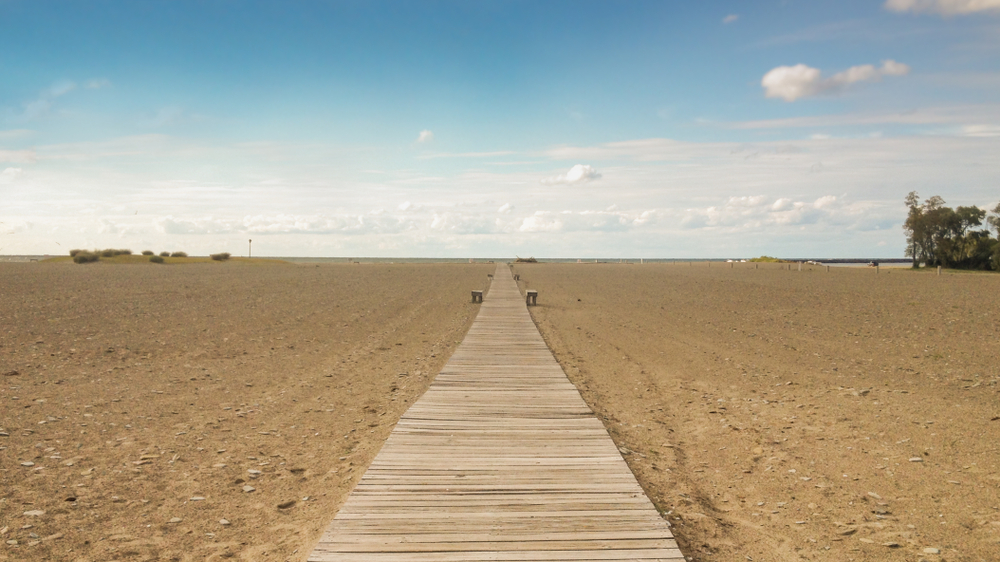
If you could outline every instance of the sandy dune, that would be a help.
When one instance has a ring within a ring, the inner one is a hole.
[[[934,275],[930,273],[842,268],[782,272],[778,266],[714,265],[517,265],[523,285],[539,291],[539,305],[531,312],[561,364],[605,423],[650,497],[671,522],[686,555],[704,561],[868,560],[993,561],[1000,557],[1000,276],[977,274]]]
[[[250,266],[229,263],[179,266],[36,264],[0,264],[0,546],[1,560],[303,560],[403,411],[422,393],[468,328],[479,306],[470,303],[470,289],[483,287],[493,265],[424,265]]]

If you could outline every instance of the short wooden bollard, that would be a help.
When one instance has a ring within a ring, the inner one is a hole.
[[[802,262],[798,262],[798,271],[802,272]]]
[[[937,275],[940,276],[941,274],[941,266],[937,266]]]
[[[514,274],[514,279],[515,281],[519,281],[519,274]]]
[[[482,303],[483,301],[483,291],[481,290],[474,290],[470,293],[472,293],[472,302],[475,303]]]
[[[537,306],[537,290],[526,290],[526,306]]]

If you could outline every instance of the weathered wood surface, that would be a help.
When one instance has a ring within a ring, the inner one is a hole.
[[[558,365],[534,325],[508,267],[500,265],[487,298],[468,334],[425,394],[404,415],[308,559],[315,562],[634,560],[651,561],[684,560],[667,526],[643,492],[605,430]]]

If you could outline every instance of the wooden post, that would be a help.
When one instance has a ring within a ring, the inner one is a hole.
[[[940,276],[941,274],[941,266],[937,266],[937,275]]]
[[[537,290],[526,290],[526,306],[537,306]]]
[[[800,271],[801,273],[802,267],[802,262],[798,262],[798,271]]]
[[[830,267],[828,264],[826,267],[826,271],[828,272],[830,271]]]
[[[876,265],[876,274],[879,274],[879,271],[880,267],[877,263]]]

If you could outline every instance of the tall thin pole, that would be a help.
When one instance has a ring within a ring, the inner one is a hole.
[[[252,239],[249,239],[248,242],[248,258],[252,258]]]

